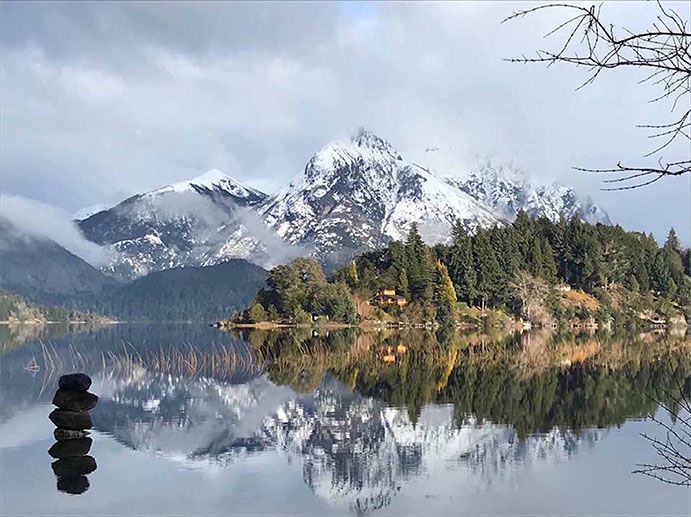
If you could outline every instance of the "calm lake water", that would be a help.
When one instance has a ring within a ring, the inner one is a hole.
[[[213,328],[191,325],[120,325],[73,334],[62,328],[0,330],[3,347],[0,368],[0,514],[4,515],[326,515],[691,515],[691,492],[632,472],[639,463],[659,461],[642,432],[662,437],[660,426],[645,417],[653,412],[666,422],[671,419],[655,403],[691,374],[691,344],[686,337],[639,336],[630,339],[564,338],[558,343],[551,337],[537,334],[515,338],[427,334],[423,332],[360,334],[349,330],[314,336],[310,333],[222,333]],[[102,398],[94,410],[91,454],[98,468],[88,476],[88,489],[77,496],[59,490],[47,451],[54,442],[48,417],[59,374],[85,370],[94,380],[91,390]]]

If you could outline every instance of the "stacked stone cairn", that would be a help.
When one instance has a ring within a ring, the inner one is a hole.
[[[96,470],[97,466],[94,458],[88,455],[93,441],[89,436],[89,431],[92,427],[92,421],[89,411],[95,407],[99,398],[88,390],[92,382],[87,374],[75,373],[62,376],[59,380],[59,387],[53,399],[53,404],[58,407],[50,413],[49,418],[55,425],[54,435],[56,442],[48,451],[49,455],[55,459],[51,466],[53,471],[57,478],[57,487],[59,491],[74,494],[84,493],[90,486],[86,476]]]

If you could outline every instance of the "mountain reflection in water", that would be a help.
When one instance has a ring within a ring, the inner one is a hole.
[[[101,401],[92,413],[96,432],[107,433],[126,447],[159,455],[192,469],[219,469],[267,451],[281,452],[289,462],[301,462],[304,483],[320,498],[339,507],[362,511],[385,507],[420,476],[465,469],[478,488],[517,475],[534,464],[563,462],[584,447],[591,447],[607,433],[606,428],[622,424],[626,419],[646,417],[691,372],[691,350],[685,337],[638,336],[624,341],[591,336],[556,337],[547,335],[495,337],[452,334],[340,331],[318,335],[311,332],[259,332],[213,335],[216,341],[202,346],[176,346],[154,341],[124,344],[113,328],[113,342],[95,346],[93,338],[74,336],[66,343],[55,342],[52,346],[29,344],[2,357],[14,374],[0,377],[3,401],[2,422],[18,408],[19,392],[32,392],[35,399],[45,398],[45,378],[61,373],[55,365],[70,369],[77,365],[90,374]],[[18,376],[17,371],[32,359],[41,367],[37,374]]]

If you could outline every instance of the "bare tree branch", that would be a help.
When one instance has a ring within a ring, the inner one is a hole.
[[[689,159],[665,160],[660,155],[657,166],[625,166],[620,163],[615,168],[574,168],[581,171],[616,174],[620,177],[604,182],[617,185],[602,190],[624,190],[649,185],[664,177],[679,176],[691,172],[691,33],[688,26],[689,22],[674,10],[667,8],[658,0],[658,13],[648,29],[636,32],[604,21],[601,16],[601,6],[588,7],[563,3],[551,3],[516,12],[505,19],[503,23],[523,18],[539,12],[559,10],[567,12],[568,18],[546,34],[545,38],[564,36],[563,43],[555,50],[538,50],[533,57],[509,58],[508,62],[523,63],[544,63],[548,66],[560,62],[586,68],[589,74],[587,79],[577,89],[592,84],[603,71],[623,67],[641,68],[650,72],[639,83],[648,83],[662,90],[651,102],[670,98],[672,114],[682,105],[684,111],[676,120],[662,124],[643,124],[638,126],[652,131],[648,138],[659,140],[659,144],[644,156],[649,157],[662,152],[678,140],[689,142]]]
[[[643,474],[672,485],[683,486],[691,486],[691,404],[682,383],[677,393],[664,393],[672,403],[658,402],[659,406],[671,417],[677,417],[676,427],[660,419],[655,414],[648,417],[664,431],[664,438],[656,438],[644,433],[640,435],[650,443],[660,459],[660,464],[641,463],[633,473]]]

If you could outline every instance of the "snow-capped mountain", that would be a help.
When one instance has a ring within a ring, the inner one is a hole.
[[[136,278],[149,272],[178,267],[213,265],[235,258],[246,259],[265,268],[310,253],[330,265],[339,265],[357,253],[378,248],[392,240],[405,238],[413,222],[417,223],[424,238],[431,244],[449,239],[451,225],[459,219],[468,232],[511,221],[520,209],[535,217],[545,216],[553,220],[578,214],[588,222],[609,222],[607,214],[588,200],[580,200],[573,189],[555,184],[547,186],[532,183],[512,167],[501,167],[486,163],[462,175],[441,173],[405,160],[390,143],[365,129],[359,129],[350,140],[332,142],[321,149],[308,161],[302,173],[274,196],[269,196],[216,170],[195,178],[131,197],[113,208],[102,210],[78,223],[88,239],[108,247],[114,259],[104,270],[120,278]]]
[[[314,155],[307,164],[302,174],[295,179],[274,198],[265,203],[264,215],[267,223],[289,242],[311,248],[319,257],[348,256],[358,251],[375,249],[394,239],[404,238],[413,222],[418,223],[424,237],[431,242],[443,240],[449,236],[449,229],[456,219],[460,219],[469,231],[501,223],[502,219],[482,204],[445,179],[422,167],[404,160],[390,143],[364,129],[360,129],[349,141],[330,143]]]
[[[79,226],[88,239],[108,247],[114,259],[104,270],[120,278],[135,278],[151,272],[178,267],[213,265],[234,258],[250,259],[261,265],[271,265],[272,257],[281,256],[274,249],[268,250],[275,245],[282,246],[281,242],[263,229],[263,224],[254,209],[267,198],[266,194],[247,186],[217,170],[212,170],[201,176],[131,197],[112,208],[95,214],[79,222]]]
[[[448,180],[463,191],[488,207],[501,217],[512,220],[521,209],[533,217],[546,217],[553,221],[558,221],[560,217],[569,218],[577,214],[586,222],[611,224],[606,212],[594,204],[590,198],[580,198],[572,188],[554,183],[550,185],[542,185],[534,183],[521,171],[510,165],[495,165],[487,161],[465,173],[455,176],[448,176]]]

